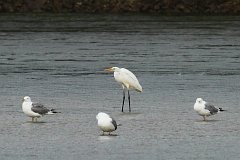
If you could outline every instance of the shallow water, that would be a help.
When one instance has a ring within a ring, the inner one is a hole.
[[[232,159],[239,159],[240,133],[239,128],[240,58],[240,43],[239,17],[162,17],[151,15],[75,15],[71,14],[63,15],[1,15],[0,20],[0,80],[1,91],[0,96],[0,151],[1,159],[163,159]],[[114,80],[113,76],[104,72],[104,67],[115,66],[128,68],[135,73],[143,87],[143,93],[131,92],[132,113],[127,113],[128,107],[125,108],[126,113],[121,113],[122,89]],[[21,106],[21,98],[26,95],[31,96],[33,101],[43,103],[47,106],[55,108],[63,113],[41,118],[39,123],[31,123],[29,118],[22,113]],[[209,122],[203,122],[202,118],[193,111],[193,105],[197,96],[224,108],[226,112],[208,118]],[[117,136],[102,136],[96,124],[95,116],[100,111],[110,113],[121,125],[116,132]]]

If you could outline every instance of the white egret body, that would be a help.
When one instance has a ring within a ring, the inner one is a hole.
[[[115,67],[113,67],[105,69],[105,71],[114,72],[114,77],[116,81],[122,85],[123,91],[123,95],[122,110],[123,113],[123,110],[125,98],[125,92],[127,89],[128,93],[129,107],[129,112],[131,112],[130,101],[130,95],[129,90],[131,89],[135,90],[139,92],[141,92],[143,91],[142,87],[139,82],[135,75],[130,71],[128,69]]]

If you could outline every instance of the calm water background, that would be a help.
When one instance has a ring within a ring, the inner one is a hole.
[[[59,159],[109,159],[113,160],[132,159],[193,159],[236,160],[240,159],[239,151],[240,143],[239,137],[240,107],[239,99],[240,91],[240,17],[165,17],[142,15],[58,15],[0,15],[0,153],[1,159]],[[110,66],[116,66],[128,68],[135,73],[143,87],[143,93],[131,92],[132,100],[132,113],[121,113],[122,89],[115,81],[112,74],[105,73],[103,69]],[[61,114],[41,118],[39,123],[31,123],[29,118],[22,113],[21,106],[21,98],[26,95],[31,96],[33,101],[43,103],[47,106],[55,108],[62,112]],[[197,96],[224,108],[228,111],[209,118],[210,122],[202,122],[202,118],[194,112],[193,105]],[[122,125],[115,133],[119,136],[102,136],[96,124],[95,116],[100,110],[112,115]]]

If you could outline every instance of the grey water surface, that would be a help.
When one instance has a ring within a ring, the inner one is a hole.
[[[1,14],[0,20],[0,158],[5,160],[48,159],[87,159],[91,160],[98,159],[120,160],[125,159],[177,159],[186,160],[190,159],[233,160],[239,160],[240,134],[240,39],[240,17],[236,16],[230,17],[170,17],[151,15],[105,15],[83,14],[31,14],[27,15],[19,14],[12,15]],[[127,104],[125,108],[125,113],[121,113],[122,93],[121,86],[115,82],[113,75],[102,71],[107,67],[112,66],[125,67],[132,71],[138,78],[143,88],[142,94],[131,90],[132,113],[128,113]],[[55,108],[62,113],[41,117],[38,123],[31,123],[30,118],[23,114],[21,108],[22,98],[27,95],[35,102],[43,103],[47,107]],[[210,102],[227,110],[227,111],[208,118],[208,122],[203,122],[201,117],[194,112],[193,106],[198,96]],[[97,124],[95,116],[100,111],[108,113],[122,125],[114,132],[117,136],[102,136]]]

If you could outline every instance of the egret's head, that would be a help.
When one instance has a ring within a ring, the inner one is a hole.
[[[111,72],[114,72],[120,69],[121,68],[115,67],[109,67],[111,68],[107,68],[103,71]]]
[[[107,114],[103,112],[99,112],[96,116],[96,119],[99,120],[100,118],[109,117],[107,118],[111,117]]]
[[[203,99],[201,98],[197,98],[196,101],[196,103],[202,103],[203,101]]]
[[[31,102],[31,98],[29,96],[25,96],[23,99],[24,102]]]

